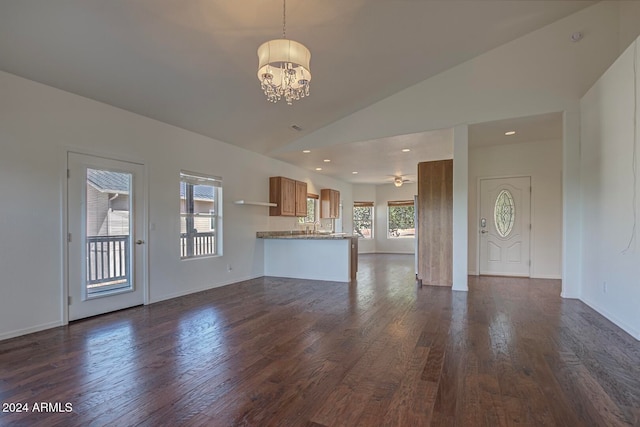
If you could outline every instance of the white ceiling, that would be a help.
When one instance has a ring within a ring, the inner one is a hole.
[[[19,0],[0,0],[0,69],[267,155],[301,137],[407,87],[595,3],[576,0],[461,1],[379,0],[287,0],[287,36],[306,45],[311,51],[311,96],[288,107],[285,103],[269,104],[261,93],[256,75],[258,46],[264,41],[281,36],[282,2],[278,0]],[[346,179],[346,172],[366,162],[378,164],[380,158],[392,160],[393,168],[366,172],[362,166],[355,182],[367,176],[378,181],[381,175],[405,173],[406,167],[394,150],[412,139],[409,135],[398,141],[378,141],[377,150],[362,150],[362,146],[344,147],[334,154],[329,151],[314,154],[334,157],[337,178]],[[281,158],[307,167],[316,161],[290,154]],[[302,133],[291,129],[292,123],[302,127]],[[441,132],[427,133],[438,140]],[[339,162],[347,169],[337,170]]]

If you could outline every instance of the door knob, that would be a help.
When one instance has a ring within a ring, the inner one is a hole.
[[[141,245],[145,243],[144,240],[138,240],[135,242],[137,245]]]
[[[481,230],[482,235],[483,234],[488,233],[488,231],[486,230]]]

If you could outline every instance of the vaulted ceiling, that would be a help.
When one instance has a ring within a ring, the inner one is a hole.
[[[278,0],[109,0],[9,0],[0,2],[0,69],[18,75],[267,155],[297,139],[403,89],[595,3],[591,1],[519,1],[321,0],[287,0],[287,36],[306,45],[311,50],[311,96],[289,106],[282,102],[270,104],[261,92],[257,78],[257,47],[264,41],[282,36],[282,2]],[[303,130],[298,132],[290,127],[295,124]]]

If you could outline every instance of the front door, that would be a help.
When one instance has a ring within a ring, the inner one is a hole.
[[[487,275],[522,276],[530,277],[530,241],[531,225],[530,218],[531,184],[530,177],[515,177],[513,178],[487,179],[480,179],[480,217],[478,226],[480,246],[480,274]]]
[[[144,225],[145,179],[144,165],[68,152],[68,267],[69,321],[74,320],[134,306],[144,304]]]

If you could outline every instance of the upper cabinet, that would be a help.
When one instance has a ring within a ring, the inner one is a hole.
[[[277,203],[277,207],[270,207],[269,216],[306,216],[306,205],[307,183],[298,181],[284,177],[270,177],[269,203]]]
[[[295,181],[295,216],[300,217],[307,217],[307,183],[305,182]]]
[[[320,198],[321,202],[321,210],[320,217],[324,219],[325,218],[330,218],[335,219],[339,218],[340,214],[340,192],[336,190],[332,189],[322,189]]]

